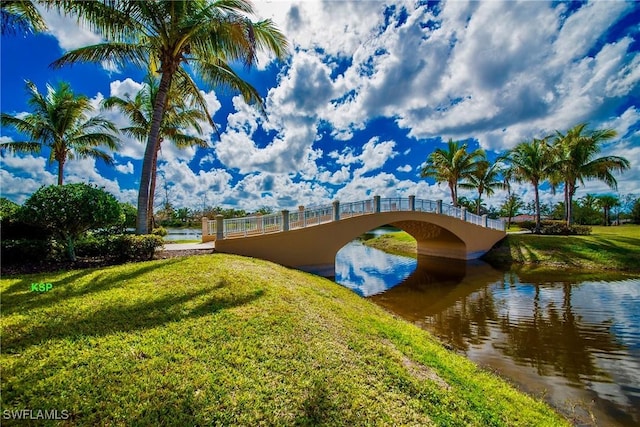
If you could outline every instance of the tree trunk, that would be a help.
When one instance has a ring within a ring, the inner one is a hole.
[[[564,219],[569,225],[569,212],[568,208],[569,204],[568,188],[569,186],[568,182],[565,181],[564,186],[564,204],[565,202],[564,211]]]
[[[453,206],[456,207],[458,206],[457,199],[457,197],[455,189],[455,185],[451,183],[449,183],[449,187],[450,189]]]
[[[76,260],[75,250],[73,238],[71,236],[67,236],[66,241],[66,249],[67,255],[69,259],[70,260],[75,262]]]
[[[154,164],[153,163],[154,156],[156,152],[160,134],[160,128],[165,108],[168,92],[172,81],[173,73],[163,68],[164,69],[155,101],[150,133],[148,139],[143,160],[139,192],[138,199],[136,229],[136,234],[148,234],[148,217],[149,195],[151,175]]]
[[[566,207],[567,215],[567,226],[569,226],[573,223],[572,218],[573,211],[572,206],[572,201],[573,195],[575,192],[575,183],[569,183],[568,187]]]
[[[153,167],[151,172],[150,187],[149,193],[148,216],[148,228],[151,232],[155,228],[154,213],[154,204],[156,184],[157,168],[157,163],[158,153],[160,149],[160,141],[154,156],[153,163]]]
[[[58,170],[57,185],[61,186],[62,184],[63,186],[63,175],[64,163],[64,159],[62,160],[58,160]]]
[[[535,232],[536,234],[540,234],[541,230],[540,223],[540,209],[539,192],[538,183],[534,181],[535,199],[535,211],[536,219]]]
[[[480,216],[481,200],[482,192],[479,192],[479,194],[477,204],[476,215]]]

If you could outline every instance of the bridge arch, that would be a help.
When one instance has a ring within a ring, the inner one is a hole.
[[[392,211],[361,215],[283,232],[233,239],[216,240],[216,251],[242,255],[265,259],[287,266],[325,275],[333,275],[335,268],[334,264],[336,254],[344,245],[366,232],[386,224],[390,224],[406,231],[417,240],[418,254],[465,260],[478,258],[505,236],[504,231],[482,227],[457,218],[432,212],[408,211]]]

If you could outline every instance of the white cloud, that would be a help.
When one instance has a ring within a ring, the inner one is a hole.
[[[404,173],[410,172],[414,169],[408,164],[407,164],[403,166],[399,166],[396,170],[400,172],[406,172]]]
[[[49,29],[48,32],[56,38],[61,49],[67,51],[82,47],[99,43],[102,38],[88,29],[78,25],[76,18],[62,15],[57,11],[53,9],[47,9],[40,7],[38,8],[44,19]]]
[[[134,167],[130,160],[125,164],[120,164],[115,166],[115,169],[119,172],[123,174],[133,174],[134,172]]]

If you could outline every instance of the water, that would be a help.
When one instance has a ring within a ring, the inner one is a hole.
[[[542,276],[521,271],[498,271],[482,261],[464,262],[424,257],[413,258],[390,255],[354,241],[342,249],[336,257],[336,281],[430,332],[473,361],[509,379],[524,391],[545,399],[577,424],[585,425],[620,426],[640,425],[640,278],[603,281],[599,280],[578,281],[572,279],[570,272]]]
[[[186,240],[201,240],[202,236],[202,229],[178,228],[166,228],[168,234],[164,238],[165,241]]]

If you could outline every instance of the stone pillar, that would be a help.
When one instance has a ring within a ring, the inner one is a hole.
[[[380,196],[376,195],[373,199],[374,207],[373,211],[375,212],[373,213],[380,213],[381,209],[381,200]]]
[[[482,223],[483,227],[487,228],[488,226],[488,216],[489,215],[486,214],[482,215]]]
[[[463,219],[461,220],[466,221],[467,215],[467,209],[466,207],[462,207],[461,210],[461,215],[460,219]]]
[[[208,218],[204,216],[203,216],[201,220],[202,228],[202,240],[204,243],[204,238],[209,235],[208,233],[209,229],[208,224]]]
[[[264,229],[263,214],[259,213],[257,214],[256,215],[256,224],[258,232],[258,233],[262,234],[264,233]]]
[[[289,211],[287,210],[283,210],[281,211],[282,217],[282,231],[289,231]]]
[[[409,210],[411,211],[415,211],[415,195],[410,195],[409,198]]]
[[[216,240],[223,240],[224,238],[224,218],[223,216],[218,214],[215,218],[216,222]]]
[[[301,206],[298,206],[299,214],[299,220],[301,223],[302,228],[306,227],[306,216],[304,210],[305,209],[303,205],[299,205]]]
[[[437,200],[436,203],[436,213],[438,214],[442,214],[442,200]]]
[[[338,200],[337,200],[332,203],[333,205],[333,221],[339,221],[340,219],[340,204]]]

